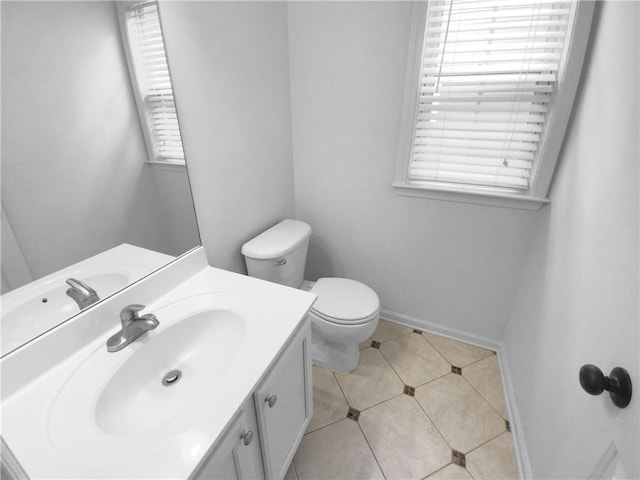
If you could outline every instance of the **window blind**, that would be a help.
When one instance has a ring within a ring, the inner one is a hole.
[[[157,3],[153,1],[135,5],[127,9],[125,16],[132,60],[141,100],[141,110],[146,123],[150,146],[153,151],[155,161],[184,163],[184,155],[172,88],[158,12]]]
[[[528,189],[556,88],[569,28],[572,3],[543,0],[430,0],[427,12],[416,117],[409,166],[409,180],[456,183],[521,191]]]

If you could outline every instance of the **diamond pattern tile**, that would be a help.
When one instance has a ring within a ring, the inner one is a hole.
[[[467,480],[517,478],[515,457],[496,356],[491,351],[382,320],[371,338],[361,344],[360,363],[351,374],[336,373],[314,365],[314,415],[287,474],[286,479],[350,479],[361,478]],[[378,348],[370,348],[373,340]]]
[[[508,419],[507,410],[498,363],[497,355],[491,355],[481,360],[466,367],[462,371],[462,375],[496,410],[503,418]]]
[[[466,453],[498,435],[506,430],[504,420],[460,375],[450,374],[416,389],[415,398],[446,439],[453,449]]]
[[[466,468],[458,466],[452,463],[446,467],[431,475],[427,478],[431,480],[474,480]]]
[[[298,480],[315,479],[383,479],[384,477],[357,423],[347,419],[338,422],[305,435],[302,440],[293,461]]]
[[[306,432],[310,432],[322,427],[340,420],[346,417],[349,407],[335,377],[331,371],[319,366],[313,365],[313,415]]]
[[[426,332],[421,333],[451,364],[459,367],[463,367],[488,356],[493,354],[492,351],[454,340]]]
[[[380,342],[384,342],[400,336],[412,333],[412,329],[381,319],[376,330],[372,336],[372,340]]]
[[[400,479],[411,478],[423,478],[429,474],[441,468],[450,462],[451,449],[414,399],[406,395],[402,395],[362,412],[359,422],[365,436],[386,478]]]
[[[360,410],[364,409],[403,393],[404,385],[395,373],[378,349],[369,348],[361,351],[359,363],[355,370],[348,374],[336,373],[335,375],[350,406]]]
[[[517,467],[515,461],[515,457],[511,434],[507,432],[481,446],[467,455],[467,468],[475,480],[490,480],[511,479],[518,478]]]
[[[413,386],[422,385],[429,381],[447,374],[450,370],[450,365],[422,335],[412,334],[399,337],[381,344],[380,349],[385,358],[404,383]]]

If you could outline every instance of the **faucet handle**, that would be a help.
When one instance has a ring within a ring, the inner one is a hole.
[[[132,304],[123,308],[120,314],[121,321],[123,328],[127,327],[132,322],[139,319],[138,312],[144,309],[146,305],[136,304]]]

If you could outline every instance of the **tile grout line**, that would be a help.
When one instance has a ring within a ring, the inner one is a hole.
[[[359,410],[361,413],[368,410],[376,407],[384,403],[399,397],[403,395],[405,395],[404,392],[399,393],[401,394],[397,394],[389,398],[372,405],[365,408],[361,410]]]
[[[365,441],[377,465],[385,480],[388,479],[378,460],[359,422],[360,421],[355,421],[355,422]],[[349,408],[354,408],[347,399],[342,387],[336,375],[336,372],[332,371],[331,372]],[[357,410],[361,413],[366,410],[376,405],[374,405],[361,410]],[[375,404],[378,405],[385,401]],[[400,395],[398,395],[391,398],[395,398]],[[344,419],[338,420],[340,421],[345,420]],[[384,401],[390,400],[388,399]]]
[[[414,400],[418,406],[422,411],[434,427],[445,442],[448,445],[449,449],[454,450],[449,441],[444,435],[440,429],[419,402],[414,396],[413,398]],[[451,373],[447,374],[450,375]]]
[[[423,331],[421,334],[420,332],[420,337],[424,339],[445,361],[451,366],[454,366],[449,359],[445,357],[445,355],[424,335]]]
[[[420,480],[427,480],[430,478],[429,477],[442,471],[448,467],[452,465],[458,466],[459,467],[465,470],[471,478],[472,480],[476,480],[466,467],[462,467],[453,463],[454,462],[451,462],[446,465],[424,477]]]
[[[503,420],[508,421],[511,425],[511,422],[509,418],[505,418],[487,398],[471,383],[468,379],[463,376],[465,375],[460,374],[460,375],[467,384],[491,407]],[[504,389],[501,390],[503,390],[502,394],[503,400],[507,401],[504,397]],[[507,431],[509,430],[504,430]]]
[[[381,466],[379,461],[376,456],[374,451],[366,435],[359,422],[359,421],[354,422],[356,423],[369,449],[385,480],[387,479],[387,476]]]
[[[506,433],[508,434],[512,433],[504,429],[504,431],[488,439],[479,445],[470,450],[466,455],[473,452],[478,449],[492,441],[496,439],[500,436]]]
[[[449,441],[444,435],[436,424],[418,401],[414,397],[414,400],[441,436],[450,449],[454,450]],[[478,446],[466,453],[463,452],[465,456],[481,446],[497,437],[496,436]],[[464,468],[471,477],[473,480],[474,478],[471,473],[466,466],[459,468]],[[445,468],[450,465],[455,464],[451,461],[450,463],[442,467],[439,471]],[[430,473],[431,476],[438,471]],[[449,373],[448,375],[453,375],[453,373]],[[502,434],[505,432],[501,432],[498,436]]]
[[[431,476],[440,472],[449,466],[453,464],[453,462],[451,462],[443,466],[437,470],[431,473],[424,477],[421,477],[421,480],[428,480],[430,476]]]
[[[379,405],[387,401],[397,397],[404,394],[404,391],[399,394],[393,396],[374,404],[369,406],[362,409],[356,409],[361,412],[369,409]],[[401,383],[402,383],[403,387],[406,385],[397,373],[390,364],[382,352],[377,349],[380,353],[383,359],[391,369]],[[332,371],[335,379],[346,401],[348,406],[352,408],[355,408],[348,400],[337,377],[335,376],[335,372]]]
[[[448,440],[440,430],[436,424],[419,402],[413,398],[421,409],[429,419],[445,441],[453,451],[453,448]],[[498,434],[488,439],[482,443],[467,452],[463,452],[465,456],[475,450],[489,442],[493,440],[504,433],[511,433],[506,428],[506,423],[505,425],[505,430],[502,431]],[[493,407],[487,400],[474,389],[489,406],[495,411]],[[498,412],[496,412],[500,417],[504,419]],[[456,374],[450,373],[446,375],[454,375]],[[463,378],[467,384],[467,380]],[[474,387],[470,385],[472,388]]]
[[[487,355],[479,359],[473,361],[465,366],[468,366],[483,360],[491,355],[496,354],[495,351],[473,345],[457,340],[452,339],[435,334],[430,334],[435,336],[439,336],[448,340],[455,342],[489,352]],[[430,341],[424,334],[424,330],[420,335],[449,363],[453,366],[453,365],[437,347],[437,346]],[[463,366],[459,368],[464,368]]]
[[[465,368],[480,362],[485,360],[493,355],[497,354],[495,353],[497,352],[489,351],[491,352],[487,355],[479,359],[475,360],[468,364],[461,368]]]
[[[423,335],[421,334],[417,334],[426,341],[445,362],[449,364],[450,367],[454,365]],[[404,385],[409,385],[404,381],[400,375],[393,366],[382,350],[379,347],[378,349],[385,360]],[[453,372],[449,371],[439,376],[422,383],[415,386],[411,385],[415,389],[417,389],[428,384],[444,377]],[[401,337],[399,336],[392,339],[386,340],[384,342],[380,342],[382,346],[382,344]],[[410,333],[402,335],[401,336],[405,336],[415,332],[410,332]]]
[[[348,416],[345,415],[345,416],[337,420],[331,422],[325,425],[320,426],[314,429],[314,430],[307,431],[302,435],[305,436],[314,433],[323,429],[330,426],[334,425],[339,422],[345,419],[348,419]]]
[[[379,341],[379,343],[384,343],[388,341],[393,340],[410,334],[414,332],[412,331],[408,331],[410,332],[403,333],[391,338],[389,338],[383,341]],[[409,327],[406,327],[387,320],[384,320],[385,322],[411,330]],[[374,340],[373,336],[375,335],[375,331],[374,334],[373,333],[369,339]],[[384,319],[379,319],[382,320]]]
[[[424,409],[420,403],[414,397],[414,400],[418,406],[423,412],[427,418],[448,446],[452,451],[454,450],[449,441],[440,430],[439,428]],[[432,475],[445,468],[450,465],[454,464],[453,462],[449,462],[448,464],[444,466],[440,469],[435,472],[430,473],[429,475]],[[474,478],[466,467],[459,467],[465,469],[470,476]],[[464,453],[465,457],[468,454]],[[448,373],[451,374],[453,373]]]
[[[346,396],[342,387],[335,372],[333,370],[329,370],[331,373],[344,399],[347,404],[347,406],[353,408]]]
[[[389,366],[394,373],[398,378],[403,385],[403,386],[408,385],[396,370],[391,363],[387,358],[380,348],[378,348],[382,357]],[[381,341],[381,345],[382,347],[382,343],[386,343]],[[395,338],[399,338],[401,337],[397,337]]]
[[[347,414],[343,417],[337,420],[331,422],[325,425],[318,427],[313,430],[304,432],[303,436],[313,432],[315,432],[343,420],[348,417],[349,408],[354,408],[350,404],[336,376],[334,371],[320,365],[316,365],[320,368],[326,369],[332,375],[333,379],[338,387],[342,396],[342,397],[347,405]]]
[[[396,370],[391,363],[387,358],[380,348],[378,349],[385,360],[404,385],[408,385],[414,387],[414,389],[424,386],[447,375],[452,372],[449,371],[437,377],[431,379],[421,384],[415,386],[404,383],[404,381],[400,375]],[[423,335],[419,334],[427,343],[432,346],[438,355],[446,362],[451,366],[453,366]],[[401,337],[397,337],[386,341],[381,343],[381,344]],[[400,336],[405,336],[409,334],[407,334]],[[414,331],[409,333],[415,333]]]

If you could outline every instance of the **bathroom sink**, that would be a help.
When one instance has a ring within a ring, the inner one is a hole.
[[[221,390],[221,385],[229,383],[230,366],[239,354],[246,354],[244,347],[247,337],[246,321],[252,314],[245,299],[237,294],[221,292],[193,296],[158,308],[149,307],[143,311],[155,313],[160,324],[157,329],[147,332],[122,350],[108,353],[105,345],[106,337],[98,343],[61,389],[49,412],[48,429],[49,440],[58,453],[73,458],[76,453],[72,445],[79,443],[94,443],[96,455],[100,455],[100,445],[115,442],[122,446],[158,436],[176,434],[197,421],[199,411],[212,403]]]
[[[151,332],[151,338],[119,367],[99,395],[95,408],[95,419],[98,426],[106,432],[116,434],[133,434],[150,430],[169,421],[186,410],[191,411],[211,396],[209,392],[211,385],[221,381],[227,370],[227,362],[232,362],[240,347],[244,333],[242,318],[236,312],[220,309],[201,312],[183,319],[156,335]],[[162,315],[160,311],[157,315],[162,323]]]
[[[1,349],[3,353],[10,351],[24,343],[28,340],[44,332],[67,318],[81,311],[73,299],[66,295],[66,291],[69,287],[65,282],[65,278],[60,277],[41,284],[39,288],[30,287],[29,291],[11,292],[3,296],[2,329],[3,333]],[[94,289],[101,298],[105,297],[127,285],[131,280],[131,275],[114,272],[106,273],[92,273],[76,276],[82,281]]]

